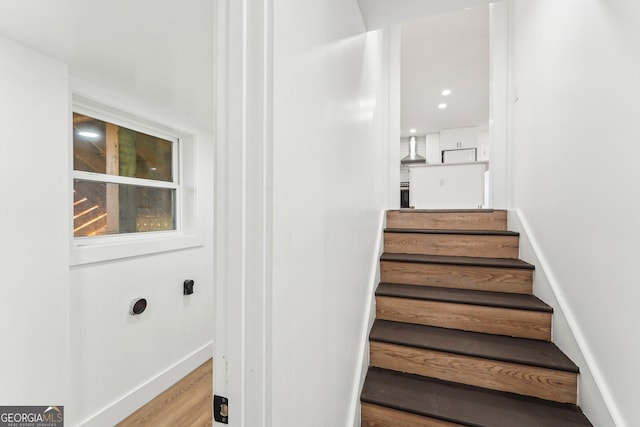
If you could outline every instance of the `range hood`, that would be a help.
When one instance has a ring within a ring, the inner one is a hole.
[[[409,142],[410,151],[408,155],[401,160],[401,164],[409,164],[422,163],[426,163],[425,157],[418,155],[416,151],[416,140],[415,136],[411,136]]]

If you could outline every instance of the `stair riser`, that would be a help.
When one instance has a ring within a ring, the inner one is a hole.
[[[384,233],[384,251],[390,253],[405,253],[429,255],[505,258],[517,259],[519,255],[519,236],[467,235],[441,234],[403,233]]]
[[[573,373],[506,362],[492,360],[379,342],[371,342],[371,365],[382,368],[404,372],[465,384],[540,398],[565,403],[576,404],[577,375]]]
[[[469,230],[507,230],[507,211],[479,212],[407,212],[389,211],[387,214],[387,221],[386,226],[389,228],[420,229],[446,229]]]
[[[502,335],[536,339],[549,341],[551,337],[551,313],[544,312],[472,305],[433,301],[377,296],[376,301],[376,317],[380,319],[411,323]]]
[[[361,406],[361,427],[463,427],[461,425],[413,414],[363,402]]]
[[[480,290],[526,294],[532,294],[533,270],[512,268],[503,268],[416,263],[381,261],[381,282],[465,289]]]

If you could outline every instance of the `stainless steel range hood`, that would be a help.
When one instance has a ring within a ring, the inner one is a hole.
[[[404,164],[427,163],[425,157],[418,155],[416,151],[416,140],[415,136],[411,136],[409,142],[410,153],[402,159],[401,158],[401,163]]]

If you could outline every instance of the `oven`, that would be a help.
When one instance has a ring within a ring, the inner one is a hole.
[[[408,181],[406,182],[401,182],[400,185],[400,207],[403,208],[408,208],[410,207],[409,200],[409,183]]]

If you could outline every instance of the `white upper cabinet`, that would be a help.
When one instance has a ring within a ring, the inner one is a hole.
[[[461,149],[478,148],[478,132],[477,127],[465,127],[461,128],[445,129],[440,132],[440,150],[452,150]]]

